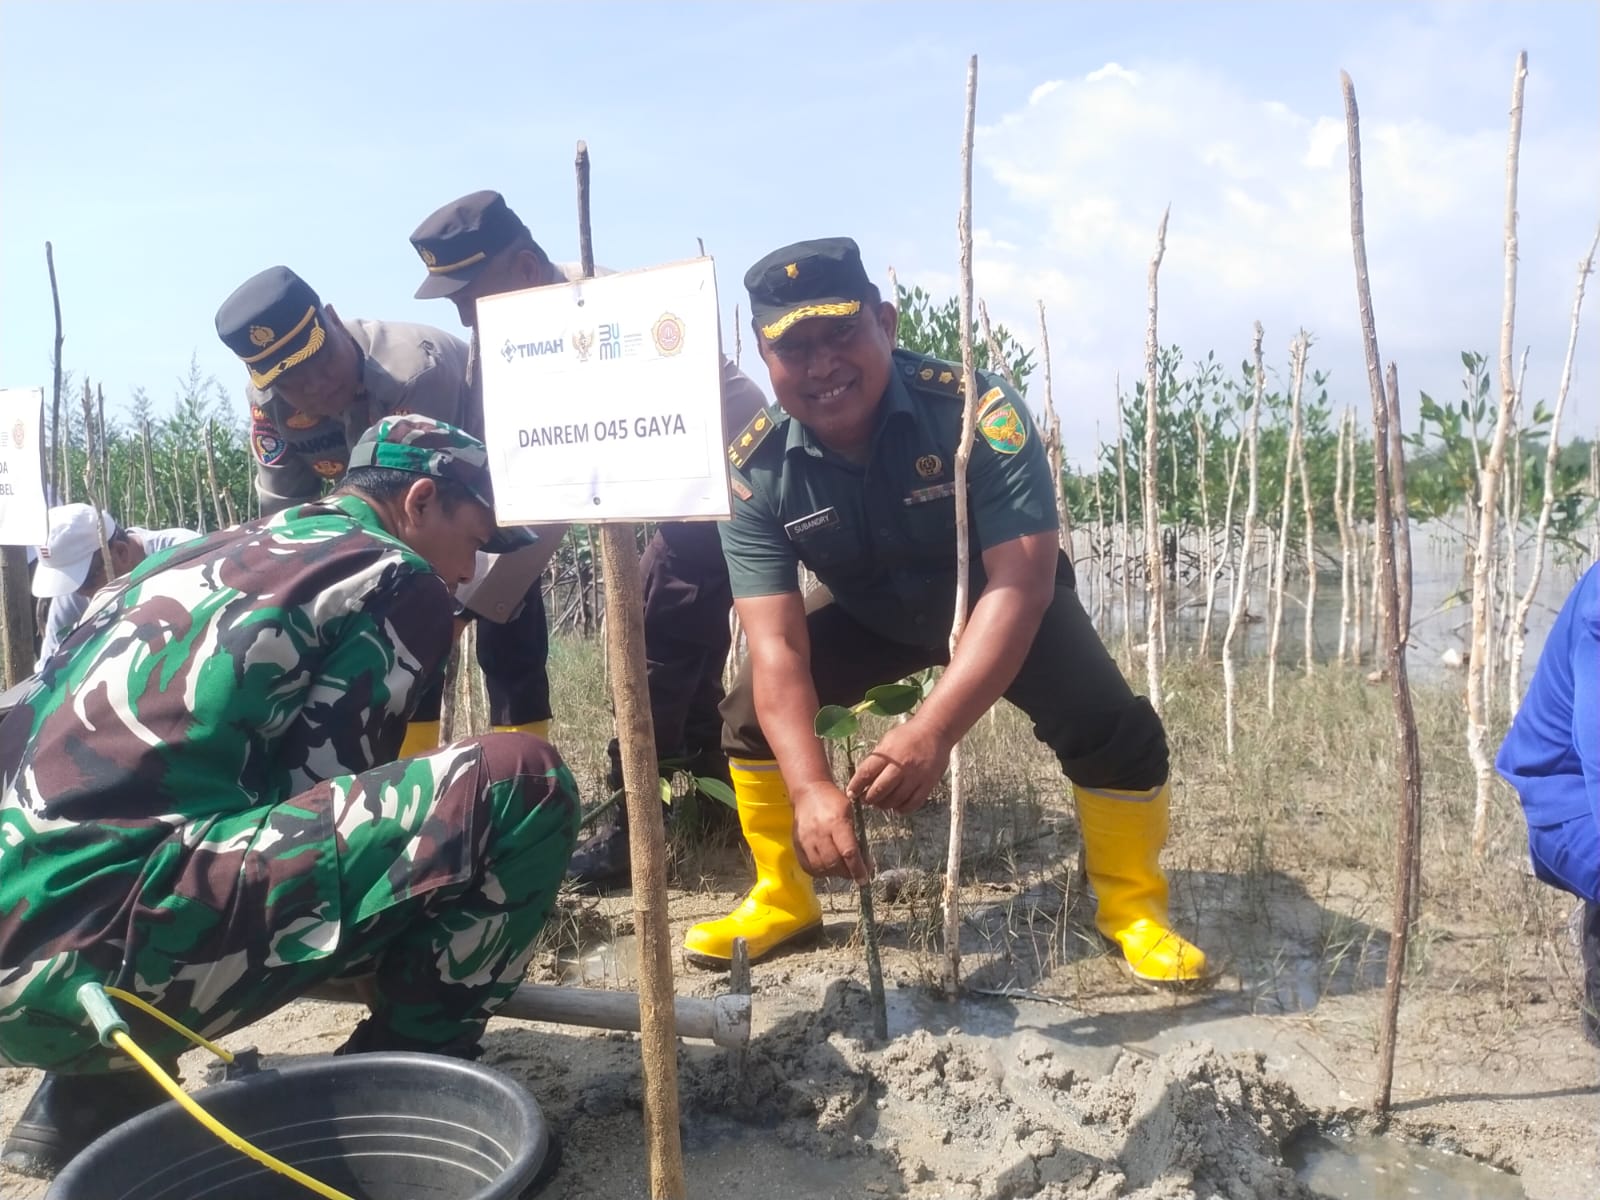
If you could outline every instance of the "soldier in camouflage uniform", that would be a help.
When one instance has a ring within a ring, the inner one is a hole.
[[[85,981],[133,990],[179,1021],[211,1037],[241,1028],[333,977],[371,976],[373,1010],[342,1050],[417,1049],[473,1056],[486,1020],[519,983],[576,841],[578,802],[571,774],[546,741],[521,733],[490,734],[392,763],[418,695],[440,675],[452,638],[452,588],[471,576],[477,550],[508,551],[523,535],[494,527],[484,446],[456,428],[421,417],[385,418],[356,444],[344,485],[326,499],[162,552],[101,593],[0,730],[0,1062],[50,1071],[3,1148],[8,1167],[48,1175],[100,1133],[160,1099],[151,1082],[99,1042],[75,995]],[[173,1064],[185,1043],[168,1029],[129,1014],[135,1036],[158,1060]]]

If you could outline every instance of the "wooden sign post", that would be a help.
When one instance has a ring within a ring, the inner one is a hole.
[[[28,579],[26,546],[44,544],[48,535],[48,510],[43,479],[42,432],[42,389],[0,389],[0,658],[4,658],[0,686],[10,689],[33,672],[33,608]]]
[[[632,888],[639,941],[641,1038],[644,1084],[643,1111],[649,1161],[650,1193],[654,1200],[684,1200],[686,1195],[679,1125],[673,979],[667,899],[665,834],[658,780],[657,755],[648,698],[639,553],[634,523],[608,523],[601,526],[601,547],[606,597],[606,634],[629,824]],[[589,197],[589,158],[586,143],[579,141],[575,160],[582,274],[587,279],[594,273]]]
[[[651,1197],[681,1200],[685,1189],[679,1133],[672,958],[667,906],[665,837],[657,758],[648,699],[638,539],[641,521],[723,520],[732,512],[722,421],[720,324],[713,264],[706,256],[645,269],[595,275],[590,231],[588,154],[580,142],[576,162],[582,272],[578,278],[485,298],[476,305],[484,389],[484,427],[498,521],[505,524],[598,524],[605,575],[607,648],[630,833],[633,893],[640,952],[640,1018]]]

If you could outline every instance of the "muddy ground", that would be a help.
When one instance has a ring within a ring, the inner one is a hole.
[[[1087,908],[1072,898],[1070,884],[974,881],[966,930],[969,997],[949,1004],[926,983],[938,960],[914,943],[932,914],[926,877],[906,868],[892,875],[885,903],[890,1043],[873,1048],[853,895],[842,886],[829,894],[826,930],[817,942],[754,967],[755,1036],[745,1055],[685,1042],[680,1060],[686,1166],[691,1196],[778,1199],[824,1196],[1146,1198],[1311,1196],[1285,1162],[1285,1144],[1308,1126],[1361,1127],[1374,1084],[1383,937],[1367,930],[1338,964],[1327,962],[1328,913],[1362,908],[1354,878],[1333,879],[1318,901],[1288,877],[1258,881],[1248,899],[1237,880],[1175,872],[1178,911],[1201,915],[1193,929],[1223,968],[1210,991],[1172,995],[1132,982],[1091,935]],[[1516,1174],[1527,1197],[1568,1200],[1600,1195],[1600,1060],[1581,1040],[1568,1007],[1534,996],[1514,1028],[1487,1028],[1481,1002],[1423,989],[1406,1003],[1390,1134],[1470,1155]],[[549,1197],[645,1197],[638,1045],[634,1036],[496,1021],[488,1034],[486,1061],[524,1081],[566,1140],[566,1160]],[[629,898],[568,901],[562,942],[542,952],[533,978],[618,987],[632,980]],[[286,1057],[327,1052],[342,1040],[356,1016],[352,1008],[305,1001],[227,1041]],[[729,848],[695,863],[729,885],[674,890],[674,928],[725,909],[743,865]],[[0,1125],[14,1120],[37,1077],[17,1070],[0,1072]],[[727,987],[726,974],[678,963],[679,992],[710,996]],[[1348,1195],[1516,1195],[1516,1191],[1419,1190],[1394,1177]],[[38,1200],[44,1185],[3,1175],[5,1196]],[[184,1060],[190,1086],[204,1075],[203,1055]],[[1270,913],[1271,945],[1262,938],[1262,915]]]

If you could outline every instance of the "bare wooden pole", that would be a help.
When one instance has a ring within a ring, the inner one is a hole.
[[[1304,377],[1304,332],[1297,334],[1291,344],[1291,421],[1286,449],[1280,512],[1279,534],[1273,562],[1273,578],[1269,594],[1270,620],[1269,646],[1267,660],[1267,705],[1269,714],[1275,712],[1277,661],[1284,611],[1290,521],[1300,428],[1301,397]]]
[[[1335,518],[1340,541],[1341,561],[1341,607],[1336,662],[1342,665],[1345,659],[1351,619],[1351,590],[1352,528],[1347,516],[1344,498],[1346,483],[1346,439],[1353,436],[1351,412],[1348,408],[1341,412],[1336,451],[1336,469],[1333,502]],[[1349,484],[1353,489],[1353,478]]]
[[[1194,425],[1196,442],[1197,468],[1196,472],[1201,512],[1202,538],[1200,548],[1200,563],[1201,577],[1210,581],[1215,544],[1210,519],[1211,514],[1207,480],[1207,460],[1210,432],[1200,413],[1196,411],[1194,415]],[[1199,649],[1199,657],[1203,660],[1207,652],[1208,637],[1203,637]],[[1209,611],[1203,620],[1202,629],[1209,630]]]
[[[113,565],[105,528],[104,513],[103,481],[98,478],[97,465],[99,461],[96,432],[96,421],[92,404],[93,392],[87,377],[84,381],[81,403],[84,418],[85,434],[85,486],[87,502],[96,509],[97,528],[106,582],[111,582],[114,577]],[[103,429],[99,434],[103,440]]]
[[[1233,645],[1243,624],[1248,604],[1250,572],[1258,504],[1258,448],[1259,424],[1265,385],[1263,346],[1264,332],[1259,320],[1254,326],[1252,349],[1254,384],[1250,411],[1243,439],[1247,456],[1247,497],[1237,571],[1228,624],[1224,635],[1222,654],[1225,708],[1225,742],[1227,755],[1231,758],[1235,751],[1236,711],[1235,699],[1237,686]]]
[[[1307,575],[1303,619],[1304,655],[1304,671],[1308,676],[1314,671],[1314,615],[1317,586],[1317,565],[1315,541],[1315,512],[1306,459],[1304,430],[1303,426],[1293,448],[1300,484],[1304,525],[1304,555]],[[1303,328],[1300,332],[1301,348],[1299,381],[1296,385],[1297,403],[1311,342],[1310,334]]]
[[[1570,386],[1577,343],[1581,310],[1588,276],[1593,272],[1595,255],[1600,246],[1600,230],[1598,228],[1587,253],[1579,265],[1568,345],[1552,414],[1546,452],[1541,507],[1537,523],[1529,577],[1526,589],[1518,600],[1511,624],[1508,709],[1514,715],[1521,702],[1521,667],[1525,644],[1526,624],[1541,578],[1546,548],[1546,541],[1555,499],[1555,481],[1560,449],[1559,435],[1562,416]]]
[[[1044,379],[1044,439],[1053,479],[1058,517],[1059,544],[1070,553],[1072,533],[1070,515],[1065,502],[1063,473],[1064,457],[1060,419],[1053,401],[1053,385],[1047,321],[1043,301],[1039,299],[1040,340]]]
[[[63,385],[62,350],[64,339],[58,284],[53,259],[53,246],[48,240],[45,246],[54,317],[53,379],[51,434],[51,454],[46,464],[47,504],[67,503],[65,495],[59,495],[68,472],[68,459],[66,450],[60,443],[59,435]]]
[[[1394,548],[1398,589],[1397,596],[1397,626],[1402,647],[1408,646],[1412,609],[1412,559],[1400,404],[1397,366],[1392,360],[1385,370],[1385,394],[1387,414],[1387,460],[1390,494],[1394,511]]]
[[[208,485],[210,490],[214,513],[218,528],[224,528],[231,524],[225,517],[222,501],[221,490],[218,485],[213,442],[213,422],[208,418],[203,433],[203,447]]]
[[[1513,351],[1517,261],[1517,174],[1527,62],[1526,51],[1516,59],[1511,102],[1505,200],[1505,240],[1504,290],[1499,362],[1501,392],[1492,440],[1479,475],[1479,522],[1473,568],[1471,652],[1467,686],[1468,722],[1467,743],[1477,782],[1471,845],[1474,856],[1481,859],[1488,845],[1488,810],[1493,788],[1493,766],[1489,746],[1484,678],[1489,642],[1490,562],[1493,552],[1498,493],[1515,390]]]
[[[1162,567],[1161,527],[1157,485],[1159,373],[1158,307],[1158,274],[1163,257],[1171,205],[1164,210],[1157,232],[1157,245],[1149,265],[1147,277],[1148,294],[1145,375],[1145,430],[1141,475],[1146,577],[1146,684],[1150,703],[1159,716],[1163,709],[1162,662],[1165,604],[1165,577]]]
[[[1235,447],[1229,470],[1228,491],[1225,502],[1222,532],[1223,542],[1221,554],[1214,559],[1207,581],[1206,597],[1199,651],[1202,660],[1208,655],[1217,589],[1221,575],[1232,560],[1232,522],[1237,494],[1238,477],[1246,447],[1246,439],[1242,430],[1239,440]]]
[[[1121,542],[1120,554],[1121,592],[1125,656],[1131,669],[1134,654],[1132,628],[1131,591],[1131,523],[1126,464],[1126,437],[1121,406],[1120,381],[1119,376],[1116,384],[1118,429],[1117,456],[1119,495],[1118,530]]]
[[[958,224],[960,275],[959,309],[963,381],[963,414],[961,438],[956,451],[954,473],[957,551],[956,593],[949,645],[953,656],[966,623],[970,582],[970,537],[967,480],[976,421],[977,387],[972,330],[973,298],[971,212],[971,167],[977,83],[977,55],[969,59],[961,159],[962,195]],[[950,755],[950,820],[943,902],[944,932],[946,947],[943,984],[947,994],[955,996],[960,984],[960,869],[966,798],[963,783],[961,744],[958,740]]]
[[[679,1125],[673,975],[667,901],[665,839],[654,733],[649,710],[639,561],[635,528],[631,523],[608,523],[601,527],[601,546],[606,572],[606,630],[626,796],[636,928],[639,934],[641,1043],[644,1085],[644,1116],[652,1200],[684,1200],[686,1194]],[[594,268],[589,203],[590,162],[585,142],[578,142],[575,164],[582,277],[592,277]]]
[[[1108,593],[1110,588],[1109,559],[1101,471],[1097,462],[1094,474],[1095,513],[1096,514],[1095,539],[1092,552],[1099,568],[1095,592],[1095,626],[1103,638],[1106,634],[1105,623]],[[1096,447],[1100,445],[1099,425],[1096,421]]]
[[[147,418],[141,421],[141,447],[143,480],[146,510],[145,520],[152,525],[161,525],[156,506],[156,491],[154,479],[149,422]]]
[[[1378,1086],[1373,1107],[1381,1114],[1387,1112],[1391,1097],[1397,1025],[1410,927],[1421,802],[1421,761],[1406,665],[1406,644],[1399,625],[1401,607],[1395,548],[1395,508],[1390,466],[1389,422],[1392,407],[1382,374],[1365,250],[1358,112],[1353,84],[1347,73],[1341,72],[1347,127],[1352,239],[1358,300],[1374,419],[1373,442],[1377,551],[1375,569],[1382,575],[1386,602],[1380,607],[1387,626],[1385,637],[1401,773],[1399,848],[1396,861],[1394,914],[1387,966]]]

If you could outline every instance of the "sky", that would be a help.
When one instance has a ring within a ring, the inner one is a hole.
[[[1083,465],[1114,424],[1114,386],[1143,376],[1148,265],[1163,209],[1172,206],[1160,287],[1160,338],[1194,360],[1213,350],[1230,368],[1248,357],[1253,322],[1263,323],[1269,368],[1286,376],[1290,339],[1304,326],[1334,403],[1370,412],[1351,258],[1341,68],[1352,75],[1360,105],[1368,249],[1380,349],[1398,364],[1407,427],[1414,425],[1418,392],[1457,397],[1464,348],[1497,357],[1503,297],[1507,119],[1516,52],[1529,52],[1520,172],[1516,352],[1529,351],[1525,397],[1553,400],[1570,331],[1576,269],[1600,221],[1600,2],[1446,3],[659,3],[181,3],[0,0],[0,387],[49,386],[53,326],[43,243],[54,243],[70,369],[102,383],[114,408],[142,385],[162,412],[193,357],[243,405],[244,370],[214,336],[214,309],[243,279],[276,262],[292,266],[344,315],[458,326],[449,302],[411,299],[423,271],[406,238],[425,215],[465,192],[498,188],[555,260],[576,259],[574,144],[584,138],[592,152],[594,253],[603,266],[630,268],[713,254],[728,351],[745,267],[776,246],[813,236],[854,236],[870,272],[948,296],[957,290],[960,148],[968,55],[979,55],[973,214],[976,288],[995,319],[1035,346],[1040,299],[1048,312],[1054,395],[1070,460]],[[1600,425],[1600,282],[1590,293],[1564,427],[1591,436]],[[746,331],[742,365],[769,388]]]

